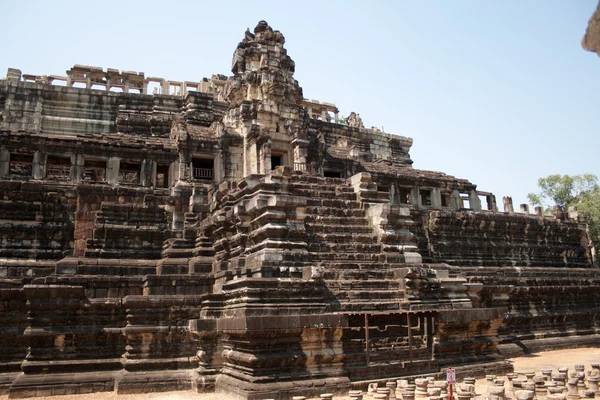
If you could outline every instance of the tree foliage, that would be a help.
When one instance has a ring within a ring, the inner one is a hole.
[[[600,189],[597,176],[593,174],[586,174],[573,176],[556,174],[538,180],[538,185],[541,192],[528,194],[528,198],[530,203],[550,208],[555,205],[559,206],[563,210],[567,212],[570,206],[575,206],[579,214],[588,218],[589,229],[592,242],[596,245],[600,243]]]

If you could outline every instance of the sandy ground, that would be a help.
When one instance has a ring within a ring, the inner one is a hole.
[[[575,364],[583,364],[588,369],[592,363],[600,363],[600,348],[586,348],[582,349],[561,350],[539,353],[534,355],[510,359],[514,366],[515,372],[520,372],[528,370],[533,370],[538,371],[542,369],[551,369],[555,370],[560,367],[565,366],[572,369]],[[170,392],[124,395],[118,395],[113,392],[102,392],[92,394],[42,397],[35,399],[60,400],[143,400],[147,399],[176,400],[186,400],[190,399],[199,400],[229,400],[225,395],[211,393],[201,394],[193,392]],[[477,380],[476,390],[478,395],[484,395],[486,390],[487,384],[486,379]],[[8,399],[7,395],[1,395],[0,400]]]

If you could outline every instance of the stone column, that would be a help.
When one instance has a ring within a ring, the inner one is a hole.
[[[521,213],[528,214],[529,214],[529,206],[526,204],[522,204],[521,203],[520,208]]]
[[[418,186],[414,186],[411,188],[410,197],[410,204],[416,207],[419,208],[421,207],[420,196],[420,187]]]
[[[32,177],[37,180],[41,180],[45,178],[46,174],[46,169],[47,155],[39,151],[35,151],[33,157],[32,173]]]
[[[120,157],[111,157],[107,160],[106,167],[106,182],[111,185],[115,185],[118,184],[119,179]]]
[[[71,157],[70,180],[73,182],[78,183],[82,181],[85,170],[85,158],[80,154],[73,154]]]
[[[154,186],[156,181],[156,164],[153,160],[145,159],[141,161],[140,172],[140,181],[141,185],[147,187]]]
[[[457,210],[463,208],[462,200],[458,191],[459,190],[453,190],[451,194],[451,205],[452,209]]]
[[[0,177],[4,177],[8,175],[9,174],[10,166],[10,154],[9,150],[3,147],[1,148],[0,149]]]
[[[169,165],[168,182],[168,187],[172,187],[179,178],[179,160],[175,160]]]
[[[477,193],[475,190],[473,190],[469,192],[469,196],[470,208],[474,211],[481,211],[482,207],[481,202]]]
[[[430,195],[431,197],[431,207],[435,209],[440,209],[441,207],[441,192],[439,188],[433,188]]]
[[[599,386],[600,376],[589,376],[587,380],[589,390],[594,392],[597,394],[599,394]]]
[[[511,214],[514,213],[512,198],[508,196],[504,196],[503,199],[504,208],[504,212],[511,213]]]

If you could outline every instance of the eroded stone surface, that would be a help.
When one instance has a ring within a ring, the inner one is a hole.
[[[198,82],[175,82],[135,72],[76,65],[64,77],[28,75],[11,68],[0,84],[0,373],[0,391],[18,397],[114,390],[121,393],[169,390],[217,391],[249,399],[279,398],[344,392],[354,385],[428,373],[440,375],[449,364],[458,367],[459,376],[494,374],[511,369],[504,358],[521,352],[523,347],[533,350],[596,342],[599,273],[591,265],[584,219],[557,210],[552,216],[514,212],[510,196],[503,199],[504,211],[499,211],[494,194],[478,190],[476,184],[443,173],[413,169],[409,152],[413,139],[366,128],[357,112],[343,118],[334,104],[306,99],[294,76],[295,65],[284,47],[284,36],[262,20],[252,32],[247,31],[233,54],[232,76],[216,75]],[[402,389],[403,398],[445,395],[442,386],[427,387],[432,379]],[[470,397],[469,387],[460,387],[459,396]],[[502,398],[501,387],[490,390]]]

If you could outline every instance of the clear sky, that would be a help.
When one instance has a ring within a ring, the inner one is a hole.
[[[600,173],[598,158],[600,113],[600,57],[583,50],[580,43],[598,0],[416,1],[233,1],[106,1],[98,2],[1,0],[0,13],[4,32],[0,57],[0,75],[9,67],[20,68],[24,73],[63,75],[74,63],[138,71],[168,79],[196,81],[216,73],[230,75],[232,54],[248,26],[252,30],[261,18],[285,35],[288,53],[296,63],[296,75],[306,98],[335,103],[345,117],[352,111],[359,112],[366,126],[376,126],[386,131],[415,139],[411,153],[415,168],[440,171],[472,181],[481,190],[494,192],[500,205],[502,195],[512,195],[515,206],[526,201],[526,194],[537,189],[537,178],[556,173],[567,174]]]

